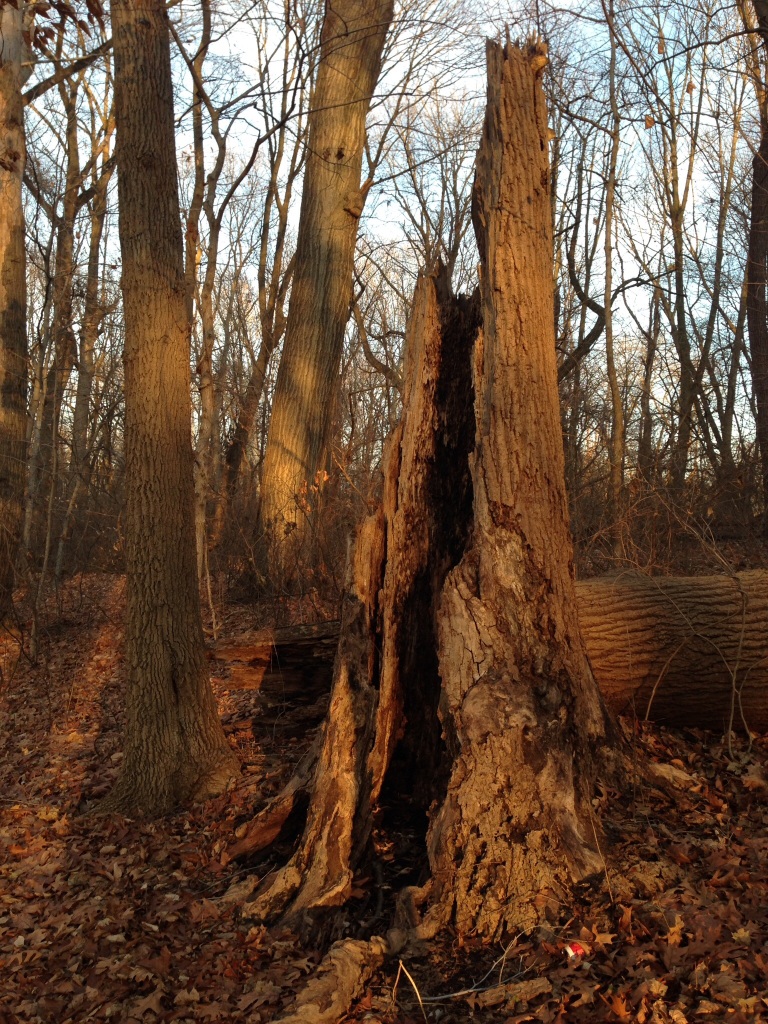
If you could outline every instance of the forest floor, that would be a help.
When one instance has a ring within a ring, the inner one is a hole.
[[[162,1021],[265,1022],[277,1019],[321,961],[321,950],[302,947],[292,933],[251,924],[220,898],[246,869],[228,859],[227,849],[243,831],[253,809],[278,788],[309,743],[305,727],[291,728],[292,709],[260,723],[259,691],[228,688],[226,674],[212,661],[215,688],[225,728],[243,763],[240,781],[227,796],[159,821],[144,822],[88,815],[95,800],[108,791],[120,766],[122,581],[115,577],[93,576],[72,581],[48,611],[36,664],[29,660],[25,636],[7,632],[0,644],[0,1023],[103,1021],[149,1024]],[[606,875],[602,884],[565,899],[558,922],[504,946],[456,942],[452,935],[406,951],[386,964],[345,1020],[378,1022],[531,1021],[743,1022],[768,1019],[768,739],[734,740],[732,751],[717,737],[623,726],[638,755],[657,764],[658,786],[638,778],[626,794],[605,793],[600,810],[605,830]],[[372,879],[359,879],[349,916],[351,933],[382,900]],[[253,628],[253,609],[230,604],[222,615],[225,639]],[[389,880],[413,871],[408,863],[390,865]]]

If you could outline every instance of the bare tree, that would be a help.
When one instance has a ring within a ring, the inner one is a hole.
[[[30,58],[24,43],[24,4],[12,5],[6,2],[0,9],[0,164],[0,617],[4,617],[11,609],[16,557],[22,523],[25,481],[27,369],[25,228],[22,201],[22,184],[26,152],[23,104],[21,90],[26,74],[22,63]]]
[[[166,9],[162,0],[113,0],[111,11],[114,36],[116,148],[120,209],[120,238],[123,261],[122,287],[125,312],[127,659],[128,682],[125,751],[121,774],[104,807],[126,812],[163,813],[178,803],[220,792],[233,776],[236,763],[219,722],[204,649],[195,560],[193,463],[190,432],[190,334],[185,295],[182,239],[178,196],[169,37]]]
[[[309,116],[308,154],[305,171],[299,229],[286,334],[277,383],[262,476],[259,519],[264,540],[269,579],[275,584],[293,574],[304,526],[302,499],[313,482],[327,437],[331,405],[352,294],[354,250],[358,224],[371,181],[361,183],[367,113],[380,70],[382,50],[394,9],[391,0],[365,4],[357,0],[347,0],[326,8],[318,73]]]

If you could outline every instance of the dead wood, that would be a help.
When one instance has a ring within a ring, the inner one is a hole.
[[[300,992],[295,1001],[286,1014],[278,1018],[278,1024],[335,1024],[345,1016],[351,1004],[362,995],[366,984],[389,951],[389,945],[385,939],[374,937],[368,942],[357,940],[345,940],[335,943],[325,957],[317,973]]]
[[[376,806],[396,747],[403,738],[404,716],[416,727],[399,746],[424,766],[423,811],[434,795],[442,748],[437,706],[439,694],[433,601],[450,566],[455,563],[463,545],[471,507],[467,458],[473,440],[469,351],[477,326],[477,307],[472,301],[452,297],[445,275],[422,278],[417,286],[406,351],[404,415],[387,448],[383,505],[359,530],[350,564],[328,714],[323,727],[305,831],[295,855],[284,868],[268,879],[244,912],[262,920],[281,914],[300,924],[308,911],[343,904],[349,896],[354,870],[370,840]],[[238,852],[275,830],[270,818],[241,841]]]
[[[581,632],[593,670],[607,705],[615,712],[671,726],[726,730],[731,719],[732,700],[734,709],[733,728],[741,732],[745,724],[754,732],[768,731],[768,574],[765,570],[754,570],[726,576],[686,577],[652,577],[634,572],[577,582],[576,595]],[[314,702],[330,689],[334,646],[338,638],[339,622],[322,624],[324,642],[304,662],[311,686],[304,699]],[[229,658],[229,650],[239,651],[238,681],[270,653],[267,646],[240,644],[217,650],[216,657]],[[287,631],[272,652],[278,664],[290,662],[299,675],[303,656]],[[279,692],[281,686],[279,669],[276,663],[264,679]]]
[[[607,704],[618,713],[629,714],[678,727],[689,726],[724,731],[731,727],[740,731],[746,727],[759,733],[768,730],[768,572],[757,570],[726,576],[656,578],[629,572],[613,578],[584,581],[577,586],[580,625],[593,669]]]

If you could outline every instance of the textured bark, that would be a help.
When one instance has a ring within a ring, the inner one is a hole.
[[[284,346],[279,368],[263,469],[259,521],[271,584],[284,584],[294,571],[309,510],[309,498],[326,440],[352,294],[353,257],[358,226],[369,183],[360,186],[366,117],[380,70],[382,49],[393,12],[392,0],[340,0],[326,7],[317,80],[309,120],[308,154],[305,171],[295,263]]]
[[[439,613],[439,651],[442,682],[441,716],[454,762],[446,799],[429,826],[428,847],[434,882],[433,898],[460,932],[496,936],[506,931],[531,928],[570,882],[600,870],[590,803],[597,755],[605,740],[606,726],[601,699],[580,637],[576,611],[557,387],[552,278],[553,251],[549,193],[547,113],[541,81],[546,59],[544,47],[518,48],[487,43],[488,93],[485,126],[477,160],[473,214],[480,253],[483,333],[474,350],[476,442],[473,459],[474,515],[472,539],[459,566],[448,576]]]
[[[22,204],[22,183],[26,153],[22,93],[23,5],[18,8],[5,5],[0,13],[0,192],[0,620],[11,610],[16,558],[22,525],[25,484],[27,363],[25,226]]]
[[[261,918],[281,913],[294,922],[310,911],[342,904],[350,894],[353,873],[367,849],[378,798],[387,784],[393,804],[413,792],[415,777],[425,779],[419,799],[425,810],[435,800],[426,841],[433,877],[428,930],[450,922],[459,933],[492,937],[534,925],[575,881],[601,869],[591,808],[592,787],[607,734],[603,705],[579,635],[572,571],[556,378],[546,113],[541,82],[545,51],[488,44],[488,110],[477,170],[474,216],[480,249],[483,336],[469,305],[438,300],[443,288],[420,283],[409,332],[403,420],[395,433],[386,463],[383,508],[363,526],[355,547],[329,711],[304,837],[293,860],[265,885],[245,911]],[[473,427],[468,352],[475,334]]]
[[[762,75],[768,64],[768,4],[754,3],[759,33],[763,45],[759,47],[760,57],[756,55],[753,60],[760,117],[760,143],[752,162],[752,186],[747,261],[747,318],[753,390],[756,410],[756,430],[761,462],[762,492],[764,506],[763,535],[768,537],[768,95]]]
[[[768,634],[768,573],[760,569],[729,576],[657,578],[631,573],[576,582],[576,595],[579,623],[590,664],[607,706],[617,714],[632,715],[670,726],[725,730],[730,721],[733,694],[735,698],[733,729],[768,732],[768,660],[765,656],[765,638]],[[269,638],[256,638],[218,648],[215,656],[229,664],[228,685],[278,694],[285,690],[315,708],[330,687],[339,622],[323,623],[308,639],[287,631]]]
[[[402,781],[405,796],[415,793],[424,812],[437,794],[442,747],[437,712],[439,688],[433,606],[447,572],[461,555],[471,514],[470,480],[467,462],[473,436],[469,353],[478,322],[476,302],[451,297],[446,276],[421,278],[418,282],[406,345],[405,389],[402,419],[387,448],[383,507],[362,525],[354,547],[330,702],[305,832],[295,857],[258,895],[247,911],[256,917],[270,917],[282,912],[295,921],[311,910],[340,905],[349,897],[354,870],[368,850],[374,813],[399,740],[399,757],[411,767]],[[261,847],[275,831],[275,810],[286,815],[297,799],[293,784],[272,809],[254,823],[247,848]],[[418,764],[422,783],[414,783],[413,765]]]
[[[736,575],[693,578],[653,578],[628,572],[613,580],[599,579],[581,582],[577,588],[579,618],[591,665],[607,704],[618,713],[628,713],[678,727],[692,726],[722,731],[732,728],[768,731],[768,660],[765,655],[765,638],[768,633],[768,573],[753,570]]]
[[[125,751],[122,774],[104,807],[134,813],[162,813],[179,803],[220,792],[234,774],[235,762],[220,725],[209,681],[198,598],[193,515],[194,504],[189,361],[190,340],[186,304],[178,194],[168,27],[164,0],[112,0],[115,65],[116,139],[125,322],[126,485],[127,661],[128,682]]]

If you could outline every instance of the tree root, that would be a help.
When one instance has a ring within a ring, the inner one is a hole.
[[[361,996],[368,981],[387,955],[397,952],[384,937],[374,936],[369,942],[349,939],[336,942],[325,957],[317,973],[298,994],[294,1002],[286,1014],[277,1019],[280,1024],[335,1024],[345,1016],[354,1000]]]

